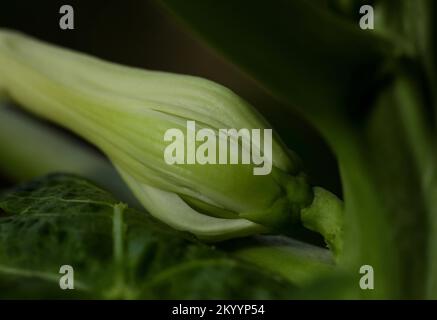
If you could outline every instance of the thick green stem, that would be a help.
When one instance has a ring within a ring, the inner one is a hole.
[[[396,242],[391,226],[389,213],[382,200],[383,194],[378,193],[378,187],[372,177],[371,171],[359,143],[357,142],[352,144],[341,153],[339,158],[345,199],[345,230],[344,241],[345,245],[342,263],[349,269],[352,274],[358,274],[362,265],[369,265],[373,268],[376,279],[375,290],[361,290],[356,282],[356,289],[363,297],[377,299],[400,298],[400,281],[399,268],[397,267],[398,257]]]
[[[308,207],[302,210],[301,219],[304,226],[309,229],[320,233],[324,238],[328,246],[333,252],[336,259],[340,259],[340,257],[343,252],[343,233],[344,213],[343,202],[339,200],[336,196],[324,189],[319,187],[314,187],[314,198],[312,204]]]
[[[419,172],[421,185],[428,214],[429,227],[428,232],[428,259],[427,294],[428,298],[437,299],[437,252],[436,248],[437,238],[437,209],[436,205],[437,193],[437,147],[433,138],[432,132],[425,118],[425,102],[421,89],[417,87],[415,83],[411,81],[411,76],[403,75],[400,76],[395,85],[394,92],[401,116],[406,134],[408,144],[413,152],[412,155],[414,159],[417,170]]]
[[[308,284],[322,277],[339,270],[334,264],[334,260],[330,251],[292,239],[280,236],[257,236],[240,244],[238,240],[234,240],[231,245],[226,245],[232,254],[237,257],[270,272],[278,274],[296,285],[303,286]]]

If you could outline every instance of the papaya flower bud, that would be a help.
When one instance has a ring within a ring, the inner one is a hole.
[[[264,232],[283,232],[295,225],[306,224],[327,234],[338,231],[338,217],[341,213],[341,202],[326,191],[315,193],[302,170],[300,161],[294,153],[288,150],[276,135],[272,134],[268,124],[249,104],[225,87],[198,77],[137,69],[111,63],[42,42],[16,32],[0,30],[0,90],[27,110],[39,116],[71,130],[96,146],[107,155],[138,199],[151,214],[176,229],[190,232],[203,239],[218,240]],[[327,230],[317,224],[307,222],[321,215],[323,220],[335,221]],[[326,214],[319,203],[330,202]],[[337,246],[337,239],[329,245]]]

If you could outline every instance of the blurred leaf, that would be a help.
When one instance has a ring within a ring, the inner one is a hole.
[[[389,43],[372,33],[361,31],[357,25],[340,19],[328,11],[308,1],[297,0],[291,1],[273,0],[268,5],[263,1],[228,1],[198,0],[187,2],[171,0],[162,1],[187,23],[210,44],[246,71],[283,101],[296,107],[321,130],[326,134],[337,131],[345,124],[340,121],[356,108],[360,97],[369,91],[369,80],[374,80],[386,57],[392,49]]]
[[[381,0],[377,2],[376,11],[378,15],[378,22],[382,31],[398,42],[400,47],[404,48],[404,54],[418,61],[418,67],[423,69],[424,75],[430,84],[422,84],[430,87],[426,88],[431,91],[430,93],[435,104],[437,100],[437,50],[436,45],[437,33],[437,3],[433,0],[418,0],[414,1],[406,0]],[[437,113],[436,109],[433,113]]]

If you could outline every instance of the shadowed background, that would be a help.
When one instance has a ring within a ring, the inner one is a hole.
[[[341,195],[337,165],[333,155],[318,134],[297,114],[285,108],[254,81],[215,53],[191,34],[189,29],[182,24],[163,8],[158,1],[131,0],[125,1],[54,1],[50,0],[41,2],[17,0],[2,3],[0,14],[0,26],[21,31],[47,41],[93,55],[114,62],[137,67],[199,76],[215,81],[228,87],[251,103],[265,116],[289,147],[298,153],[303,159],[303,163],[313,182]],[[74,30],[60,30],[59,25],[60,14],[59,9],[64,3],[74,7]],[[6,171],[2,168],[0,185],[6,185],[11,182]]]

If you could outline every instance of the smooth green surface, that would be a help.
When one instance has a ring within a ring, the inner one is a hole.
[[[235,248],[230,250],[230,253],[239,258],[250,263],[258,266],[265,270],[277,273],[302,288],[310,284],[315,282],[324,276],[331,274],[338,270],[335,265],[331,252],[326,249],[321,248],[288,238],[275,236],[266,236],[260,237],[258,236],[251,242],[239,246],[238,241],[234,244]]]

